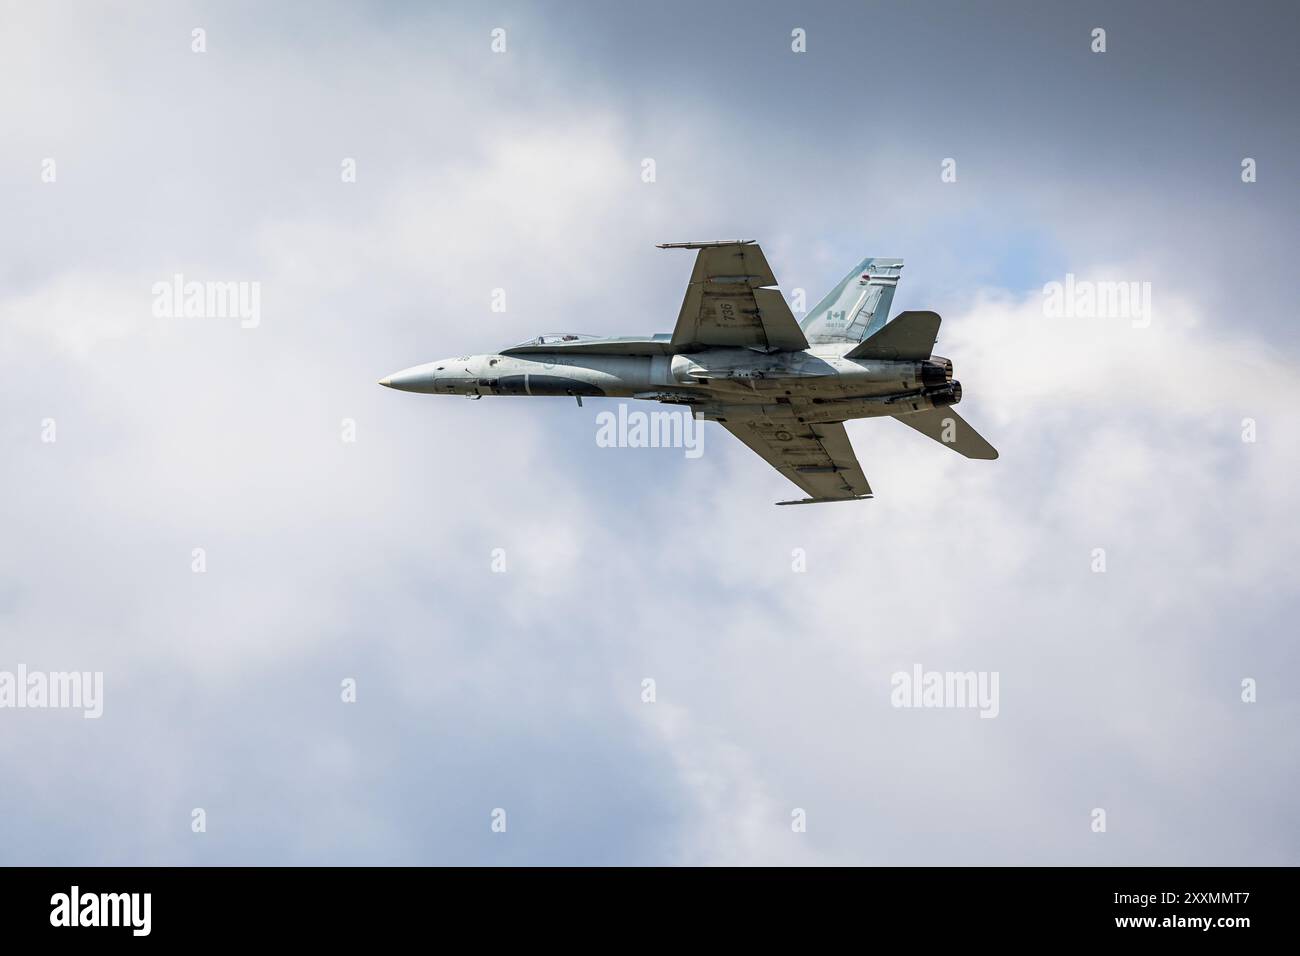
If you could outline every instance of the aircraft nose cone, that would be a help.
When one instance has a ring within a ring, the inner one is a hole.
[[[436,375],[440,372],[435,362],[391,373],[378,381],[380,385],[398,390],[428,393],[434,392],[436,388]]]

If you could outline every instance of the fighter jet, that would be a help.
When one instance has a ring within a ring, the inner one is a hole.
[[[572,333],[544,334],[498,353],[443,359],[396,372],[380,380],[380,385],[411,392],[437,394],[575,397],[580,406],[584,396],[629,397],[688,407],[696,418],[718,422],[808,495],[779,505],[867,499],[874,496],[842,424],[848,419],[891,417],[969,458],[996,459],[999,453],[953,410],[963,393],[949,359],[932,355],[941,317],[931,311],[906,311],[886,322],[903,264],[902,259],[866,258],[850,272],[800,322],[796,320],[759,245],[752,240],[664,243],[657,248],[699,250],[674,332],[643,337],[603,337]]]

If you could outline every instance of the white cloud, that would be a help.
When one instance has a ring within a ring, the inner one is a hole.
[[[106,670],[105,717],[97,732],[26,719],[22,734],[0,734],[4,762],[23,771],[0,801],[5,820],[42,818],[40,839],[14,850],[19,860],[492,860],[475,836],[484,809],[511,792],[514,861],[590,860],[606,846],[611,862],[1070,862],[1096,852],[1115,862],[1292,862],[1296,847],[1267,841],[1283,818],[1267,792],[1290,790],[1295,742],[1256,734],[1247,720],[1294,727],[1294,704],[1274,685],[1252,712],[1236,700],[1240,676],[1285,673],[1295,506],[1294,361],[1244,329],[1225,330],[1183,276],[1115,253],[1075,255],[1079,277],[1151,279],[1157,316],[1147,330],[1117,320],[1045,320],[1038,297],[993,289],[947,307],[941,346],[967,390],[960,410],[1003,451],[998,462],[970,462],[889,420],[849,427],[877,499],[857,504],[775,509],[791,488],[720,429],[710,426],[703,459],[595,449],[592,416],[568,403],[448,400],[390,393],[374,381],[395,368],[565,327],[621,334],[668,330],[690,269],[688,256],[655,253],[648,242],[780,229],[766,246],[782,279],[898,247],[854,249],[866,210],[876,234],[932,236],[979,204],[967,195],[952,209],[920,182],[845,203],[844,183],[790,177],[795,141],[738,156],[745,117],[713,117],[707,98],[647,117],[556,60],[483,64],[468,26],[437,48],[362,29],[289,54],[238,18],[220,25],[210,60],[160,52],[158,35],[105,38],[83,12],[32,28],[77,41],[45,52],[62,91],[43,112],[8,85],[2,115],[24,131],[12,168],[26,177],[43,151],[38,113],[62,132],[60,184],[19,191],[5,249],[14,281],[0,296],[0,382],[8,465],[0,482],[0,661]],[[890,709],[889,673],[912,665],[1002,672],[1001,716]],[[263,324],[153,318],[149,286],[173,274],[262,282]],[[188,842],[188,810],[208,801],[219,824],[209,844]],[[1086,829],[1088,810],[1106,804],[1115,828],[1099,844]],[[96,826],[70,823],[89,772]],[[359,675],[362,700],[350,711],[336,699],[341,676]],[[639,182],[639,161],[649,148],[661,159],[659,183]],[[645,675],[658,679],[660,703],[640,705],[634,690]],[[339,158],[357,153],[359,183],[338,182]],[[343,42],[360,48],[353,69],[334,70]],[[1251,775],[1258,790],[1226,791],[1219,780]],[[488,294],[506,286],[510,311],[490,313]],[[1107,548],[1107,574],[1088,570],[1092,548]],[[792,808],[808,810],[808,834],[790,832]],[[1239,441],[1245,416],[1259,420],[1259,442]],[[208,549],[208,573],[190,572],[193,547]],[[508,573],[491,573],[491,548],[506,548]],[[793,547],[807,550],[808,573],[790,572]],[[58,442],[39,441],[43,418],[58,420]],[[357,421],[357,443],[339,440],[342,418]],[[123,87],[99,81],[142,62]],[[850,182],[863,174],[823,157]]]

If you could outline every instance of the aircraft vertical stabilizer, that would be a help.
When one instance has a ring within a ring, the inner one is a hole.
[[[810,311],[800,325],[810,343],[859,342],[885,325],[903,265],[903,259],[866,258],[847,275]]]

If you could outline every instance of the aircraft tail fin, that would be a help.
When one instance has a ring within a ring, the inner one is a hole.
[[[930,438],[941,443],[968,458],[992,460],[998,458],[998,451],[960,416],[951,405],[895,416],[898,420]]]
[[[809,343],[859,342],[885,325],[903,264],[903,259],[866,258],[841,280],[808,314],[800,324]]]
[[[851,359],[911,360],[923,361],[931,357],[941,321],[940,316],[932,311],[906,311],[872,334],[847,353],[845,357]]]

